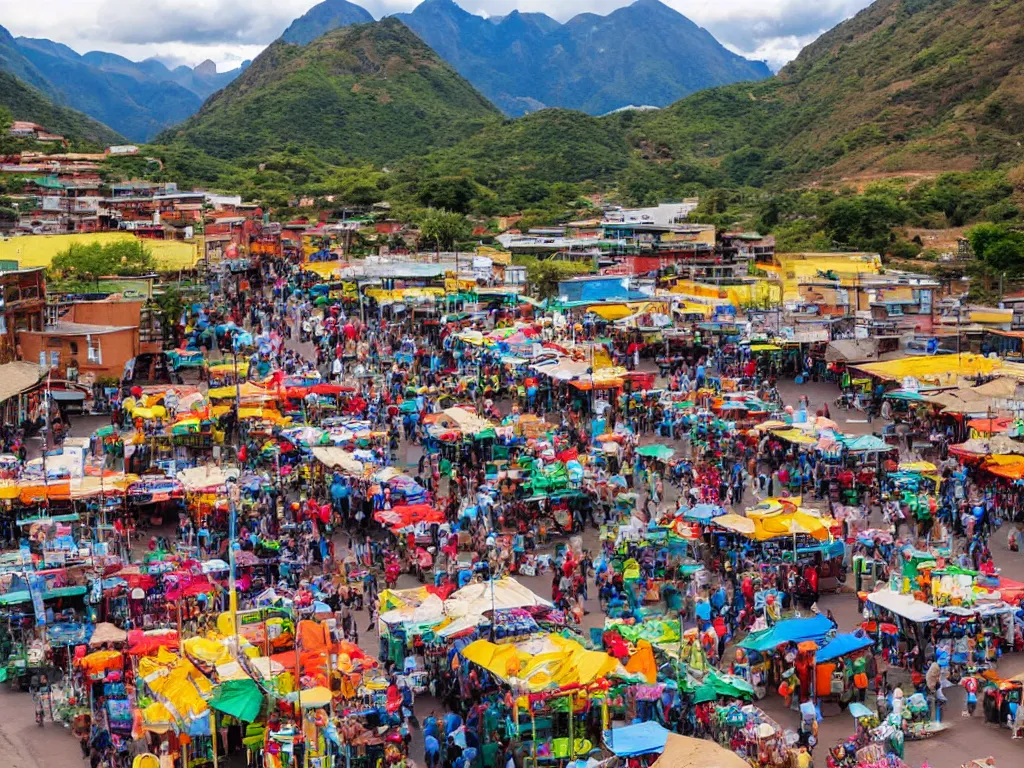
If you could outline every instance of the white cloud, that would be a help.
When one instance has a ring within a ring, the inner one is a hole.
[[[49,0],[46,14],[30,3],[0,0],[3,14],[0,20],[15,36],[41,37],[61,42],[78,51],[105,50],[136,59],[155,57],[168,61],[194,65],[207,58],[214,60],[222,70],[235,66],[244,59],[251,58],[283,32],[290,22],[316,4],[317,0]],[[820,34],[868,5],[871,0],[662,0],[708,30],[732,50],[752,58],[765,59],[776,70]],[[514,10],[543,12],[563,22],[581,12],[607,14],[630,0],[463,0],[463,6],[475,13],[498,16]],[[411,10],[420,0],[367,0],[361,4],[376,17]]]

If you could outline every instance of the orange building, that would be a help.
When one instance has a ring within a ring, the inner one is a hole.
[[[26,330],[19,333],[18,338],[25,360],[38,361],[41,366],[52,368],[59,378],[65,378],[69,368],[77,367],[79,378],[85,383],[99,379],[120,379],[126,362],[143,352],[159,352],[162,345],[157,341],[150,341],[145,333],[140,333],[144,304],[139,301],[96,301],[75,303],[56,323],[48,325],[41,330]]]

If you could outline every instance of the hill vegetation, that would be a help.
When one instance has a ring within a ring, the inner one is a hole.
[[[123,142],[123,138],[107,127],[77,111],[55,104],[42,93],[6,72],[0,72],[0,128],[5,135],[11,120],[30,121],[46,127],[49,131],[63,135],[76,150],[97,149]],[[12,146],[3,151],[17,151],[21,146]],[[48,145],[52,149],[63,149],[58,145]],[[47,151],[42,145],[36,151]]]
[[[90,52],[82,56],[67,46],[45,39],[15,38],[0,26],[0,71],[13,75],[29,86],[36,88],[56,103],[81,111],[134,141],[150,140],[163,129],[180,122],[197,111],[205,98],[235,77],[241,69],[219,74],[211,61],[195,68],[179,67],[172,71],[158,61],[133,62],[123,57],[103,52]]]
[[[315,153],[322,161],[338,166],[366,161],[383,164],[457,143],[501,119],[498,111],[398,20],[386,19],[380,22],[340,29],[301,47],[279,42],[268,47],[236,81],[210,99],[198,113],[173,132],[162,134],[160,142],[195,148],[215,158],[237,162],[254,161],[279,151]]]

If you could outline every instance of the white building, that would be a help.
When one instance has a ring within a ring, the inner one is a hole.
[[[654,207],[631,209],[615,209],[605,212],[604,222],[611,223],[644,224],[668,227],[685,223],[689,213],[696,209],[699,203],[699,198],[689,198],[680,202],[672,203],[664,203]]]

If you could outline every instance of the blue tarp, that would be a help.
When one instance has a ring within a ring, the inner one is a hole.
[[[815,659],[819,662],[829,661],[872,645],[873,641],[865,635],[854,633],[836,635],[833,639],[817,652]]]
[[[855,453],[862,452],[889,451],[893,450],[893,446],[888,445],[885,441],[873,435],[863,435],[858,437],[842,436],[839,439],[847,448],[849,452]]]
[[[605,732],[604,739],[606,747],[617,756],[624,757],[658,753],[664,751],[668,733],[666,729],[654,721],[647,721],[610,730]]]
[[[698,504],[684,513],[684,519],[697,522],[705,523],[718,516],[724,515],[725,511],[722,507],[709,504]]]
[[[834,627],[833,623],[825,616],[819,614],[809,618],[795,618],[782,620],[772,627],[763,631],[752,633],[739,643],[739,647],[760,652],[772,650],[780,645],[791,642],[815,641],[819,643],[823,640],[826,633]]]

